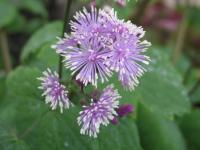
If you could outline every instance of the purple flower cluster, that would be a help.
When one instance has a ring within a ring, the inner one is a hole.
[[[118,75],[118,79],[124,88],[132,91],[139,83],[138,78],[142,76],[145,71],[143,65],[147,65],[150,60],[148,56],[144,55],[145,50],[150,46],[149,42],[141,40],[145,33],[141,27],[138,27],[130,22],[118,19],[116,12],[112,9],[102,9],[98,10],[92,6],[90,12],[84,8],[82,12],[77,12],[74,18],[70,23],[72,31],[70,35],[65,34],[64,38],[59,38],[59,41],[51,47],[55,48],[57,53],[64,57],[64,61],[66,68],[69,68],[74,76],[77,84],[81,87],[81,91],[83,91],[83,86],[90,84],[94,85],[96,87],[99,80],[102,82],[107,81],[114,73]],[[119,100],[121,97],[116,89],[115,90],[113,85],[109,85],[101,92],[98,90],[94,90],[91,96],[91,102],[88,106],[83,106],[83,110],[77,119],[78,123],[81,127],[81,134],[85,134],[96,138],[101,125],[107,126],[110,122],[116,122],[117,116],[122,117],[127,115],[133,111],[132,105],[123,105],[119,108]],[[47,71],[43,72],[43,77],[38,78],[43,82],[39,88],[43,90],[43,95],[47,104],[49,102],[53,110],[59,106],[62,114],[63,109],[69,108],[72,104],[68,97],[68,92],[63,84],[61,84],[57,73],[47,69]],[[88,104],[85,100],[83,104]]]
[[[116,108],[117,109],[119,104],[119,100],[121,97],[118,93],[118,91],[114,89],[113,85],[108,85],[103,91],[100,95],[99,97],[98,97],[93,94],[93,97],[95,97],[95,101],[91,100],[92,101],[90,105],[88,106],[83,106],[84,110],[80,112],[80,116],[78,118],[78,124],[82,126],[81,130],[81,134],[86,134],[90,136],[96,137],[99,132],[100,125],[107,125],[111,122],[110,121],[114,119],[114,116],[117,116]],[[43,76],[39,78],[38,79],[42,81],[41,86],[38,88],[43,90],[44,91],[42,95],[45,96],[45,102],[51,104],[52,110],[55,110],[59,105],[60,109],[60,112],[63,113],[63,109],[69,108],[72,103],[69,101],[68,96],[68,91],[66,90],[64,85],[60,84],[58,75],[56,72],[52,72],[50,69],[46,69],[48,70],[43,72]]]
[[[48,70],[43,72],[43,77],[37,78],[42,81],[41,86],[38,88],[41,89],[44,91],[42,95],[45,96],[45,101],[46,103],[50,103],[50,105],[52,108],[52,110],[55,110],[57,107],[58,105],[60,108],[60,112],[63,113],[63,108],[66,109],[67,107],[68,109],[71,104],[68,98],[68,91],[65,90],[65,86],[60,84],[59,80],[58,75],[55,71],[54,74],[50,69],[46,69]]]
[[[72,31],[70,36],[65,34],[65,38],[59,39],[56,45],[52,45],[56,50],[56,52],[64,56],[65,60],[64,60],[66,68],[68,68],[76,75],[76,79],[82,81],[86,86],[89,82],[93,85],[97,86],[98,79],[100,79],[102,83],[112,76],[113,72],[118,74],[118,78],[121,83],[125,89],[133,90],[138,83],[138,77],[142,76],[145,70],[142,64],[149,64],[149,57],[143,54],[150,45],[150,43],[146,41],[141,41],[141,39],[145,33],[142,28],[143,27],[138,27],[129,21],[126,22],[117,18],[116,12],[112,9],[103,9],[98,10],[92,6],[90,12],[84,8],[83,12],[79,12],[75,15],[74,20],[70,23]]]
[[[110,122],[110,121],[114,119],[114,115],[117,115],[115,109],[118,108],[119,102],[118,98],[119,99],[122,97],[119,95],[117,90],[114,90],[113,85],[109,85],[111,86],[107,86],[103,91],[98,101],[96,102],[91,102],[90,106],[84,106],[84,110],[80,112],[80,116],[78,118],[78,124],[83,126],[82,127],[80,133],[82,134],[86,134],[90,136],[97,137],[98,132],[99,134],[99,129],[101,124],[107,126]]]

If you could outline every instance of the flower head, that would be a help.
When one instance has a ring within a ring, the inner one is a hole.
[[[99,33],[103,32],[102,23],[104,22],[103,18],[101,18],[100,19],[99,14],[96,8],[92,6],[91,8],[91,12],[88,12],[85,7],[81,13],[81,11],[76,13],[75,18],[74,16],[74,21],[71,21],[70,23],[72,31],[72,33],[77,39],[82,40],[89,40],[95,36],[98,36],[99,34]]]
[[[66,54],[67,55],[64,55],[65,58],[64,62],[66,67],[71,69],[73,71],[72,74],[76,73],[76,80],[80,80],[85,85],[89,84],[87,83],[91,83],[96,86],[97,86],[97,81],[99,76],[100,77],[102,82],[104,82],[104,80],[107,80],[107,77],[111,76],[111,72],[108,67],[104,63],[107,56],[107,53],[109,53],[109,50],[107,49],[102,49],[101,45],[99,44],[97,40],[92,40],[94,41],[86,42],[82,42],[82,46],[81,44],[79,48],[71,46]]]
[[[143,66],[140,64],[148,64],[150,59],[149,58],[149,57],[143,54],[150,44],[151,43],[145,42],[147,41],[141,42],[140,42],[136,35],[135,37],[131,37],[127,39],[125,38],[117,40],[113,45],[113,49],[111,53],[109,58],[106,63],[109,67],[111,69],[117,72],[119,77],[118,77],[125,89],[133,90],[135,86],[139,83],[138,81],[138,77],[141,77],[143,74],[145,70]]]
[[[119,103],[118,99],[121,98],[117,91],[118,90],[114,90],[113,85],[110,85],[105,88],[100,96],[99,100],[96,102],[91,102],[90,106],[84,106],[84,110],[80,112],[80,116],[78,118],[78,124],[83,126],[82,127],[80,133],[82,134],[86,134],[90,136],[97,137],[98,132],[99,134],[99,129],[101,124],[106,126],[111,122],[109,121],[113,120],[115,115],[117,116],[115,109],[118,108]]]
[[[96,8],[92,6],[90,12],[88,11],[84,8],[82,12],[78,12],[74,18],[74,21],[71,21],[70,25],[71,25],[72,32],[72,36],[76,38],[80,43],[80,45],[82,41],[89,41],[94,39],[98,39],[99,43],[100,41],[101,46],[110,46],[112,43],[115,37],[115,35],[113,35],[113,23],[115,19],[116,21],[116,14],[113,9],[110,9],[109,11],[105,9],[101,9],[97,10]]]
[[[45,96],[45,101],[46,103],[50,103],[50,105],[52,108],[52,110],[55,110],[57,107],[58,106],[60,107],[60,111],[61,113],[63,112],[63,108],[69,108],[70,104],[71,104],[68,98],[68,93],[65,89],[65,86],[61,85],[59,81],[58,74],[56,72],[52,73],[53,72],[49,69],[46,69],[48,70],[43,72],[43,77],[37,78],[42,81],[41,85],[42,86],[38,87],[44,91],[42,95]]]

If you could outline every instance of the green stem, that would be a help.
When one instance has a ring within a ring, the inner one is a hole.
[[[190,65],[186,71],[183,78],[183,84],[186,85],[186,83],[187,83],[192,70],[192,65]]]
[[[12,69],[11,61],[9,53],[9,49],[8,45],[7,36],[5,32],[1,31],[0,32],[0,48],[2,52],[3,59],[6,73],[9,73]]]
[[[144,15],[145,11],[147,7],[150,2],[150,0],[139,0],[138,2],[138,6],[137,7],[135,12],[134,10],[134,12],[129,18],[129,20],[131,20],[135,22],[133,23],[140,24],[141,19]]]
[[[172,61],[175,65],[176,64],[181,54],[185,44],[186,33],[187,33],[189,23],[188,20],[188,6],[186,6],[186,9],[184,13],[184,17],[180,25],[179,32],[177,37],[177,41],[175,46],[174,51],[172,55]]]
[[[191,89],[188,94],[190,96],[194,94],[196,92],[200,85],[200,78],[194,85]]]
[[[72,0],[67,0],[66,5],[65,15],[64,20],[63,29],[62,33],[62,37],[64,37],[65,32],[69,32],[69,28],[68,30],[67,25],[69,23],[70,17],[70,9],[72,2]],[[63,59],[62,56],[59,56],[59,65],[58,72],[60,80],[62,77],[62,66],[63,68],[62,63]]]

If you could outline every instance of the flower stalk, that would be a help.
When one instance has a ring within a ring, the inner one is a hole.
[[[177,63],[182,52],[184,47],[186,35],[187,33],[189,24],[188,9],[189,5],[188,7],[188,0],[186,6],[186,11],[184,13],[183,19],[180,25],[178,34],[176,44],[174,50],[172,54],[172,60],[173,64],[176,64]]]
[[[6,73],[9,73],[12,69],[11,60],[9,52],[8,42],[7,40],[7,36],[5,32],[0,31],[0,48],[2,52],[3,59]]]
[[[63,26],[62,37],[64,37],[65,32],[69,32],[69,28],[67,28],[67,24],[69,23],[70,17],[70,10],[72,2],[72,0],[67,0],[66,5],[65,15],[64,20]],[[62,56],[59,56],[59,65],[58,72],[60,80],[62,77],[62,66],[63,68],[62,63],[63,59]]]
[[[200,85],[200,79],[198,80],[197,80],[193,87],[191,89],[188,93],[189,96],[191,96],[196,92]]]

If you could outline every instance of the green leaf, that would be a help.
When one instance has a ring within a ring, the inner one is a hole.
[[[124,118],[120,119],[120,124],[115,126],[112,125],[108,127],[105,127],[103,131],[102,129],[98,139],[99,141],[99,149],[102,150],[106,149],[107,150],[124,150],[129,149],[138,150],[142,150],[142,148],[139,143],[140,143],[140,141],[138,135],[137,127],[131,118]],[[105,138],[109,139],[113,139],[111,140],[105,140]]]
[[[17,11],[13,5],[9,5],[8,3],[2,2],[0,0],[0,29],[4,28],[11,23],[12,23],[12,22],[15,18],[15,13],[16,15]]]
[[[9,130],[7,126],[8,125],[3,124],[1,119],[0,121],[0,149],[3,150],[30,150],[28,146],[23,141],[19,139],[17,139],[16,135],[15,130]]]
[[[198,110],[194,110],[189,114],[187,114],[183,116],[180,120],[180,127],[183,133],[185,138],[188,145],[188,150],[198,150],[200,149],[200,145],[199,141],[200,137],[200,111]]]
[[[0,1],[5,2],[9,4],[10,5],[14,6],[16,9],[21,10],[25,10],[32,13],[33,14],[39,15],[43,17],[43,18],[47,18],[48,16],[48,14],[43,1],[41,0],[2,0]]]
[[[44,21],[40,18],[34,18],[30,20],[26,23],[26,28],[24,30],[25,33],[30,34],[34,33],[36,31],[42,27],[45,23],[45,21]]]
[[[181,115],[189,111],[190,109],[190,105],[189,100],[187,95],[187,91],[183,85],[182,84],[182,80],[181,76],[178,72],[172,65],[168,59],[168,56],[163,53],[162,51],[155,50],[151,49],[153,50],[150,50],[151,63],[149,67],[148,66],[148,71],[141,80],[140,85],[136,89],[135,93],[137,98],[143,105],[147,107],[151,110],[166,115],[172,115],[174,114]]]
[[[7,95],[10,97],[14,98],[18,97],[22,98],[33,97],[39,97],[40,93],[38,93],[39,91],[37,87],[39,86],[39,82],[36,78],[41,76],[41,74],[37,68],[30,68],[18,67],[15,71],[11,72],[7,78],[6,84],[6,88],[10,90],[7,91]]]
[[[46,68],[53,68],[55,70],[57,69],[59,60],[59,55],[56,54],[55,50],[51,48],[51,45],[56,42],[52,41],[54,42],[50,42],[46,44],[40,49],[38,54],[30,60],[29,59],[29,64],[30,66],[39,68],[41,70],[46,70]]]
[[[87,150],[122,150],[126,149],[141,150],[139,138],[137,128],[134,122],[131,118],[123,118],[120,123],[116,126],[111,124],[107,127],[102,127],[98,138],[96,139],[83,135],[80,135],[80,128],[77,123],[77,117],[79,114],[80,108],[75,106],[66,111],[62,114],[59,113],[59,111],[53,111],[49,110],[49,105],[45,104],[40,95],[37,95],[42,92],[37,91],[38,82],[37,82],[36,78],[39,74],[39,70],[35,68],[20,67],[11,73],[8,77],[7,81],[7,85],[10,89],[5,98],[4,104],[0,105],[0,119],[3,124],[2,131],[0,128],[0,133],[6,131],[5,136],[0,135],[1,138],[0,147],[7,147],[15,143],[20,143],[19,146],[25,145],[27,149],[48,150],[66,150],[64,149],[72,150],[76,149]],[[11,138],[10,143],[5,139],[8,139]]]
[[[54,22],[49,24],[48,24],[43,27],[36,32],[29,40],[24,47],[22,51],[21,57],[21,61],[23,62],[30,58],[31,55],[37,53],[40,48],[45,44],[51,41],[56,39],[56,37],[61,35],[62,27],[62,22]]]
[[[49,17],[48,16],[48,13],[45,7],[44,2],[43,2],[40,0],[21,0],[20,5],[21,3],[20,8],[23,9],[27,10],[33,13],[34,14],[40,15],[45,18]]]
[[[11,23],[7,26],[7,30],[9,33],[13,33],[17,32],[24,31],[25,26],[27,25],[26,22],[25,18],[21,15],[20,15],[18,11],[15,15],[16,15],[16,16]]]
[[[138,125],[141,141],[141,143],[144,149],[153,150],[186,150],[186,148],[184,140],[179,129],[175,123],[173,121],[166,119],[161,115],[157,113],[151,111],[141,105],[140,104],[138,115]]]

